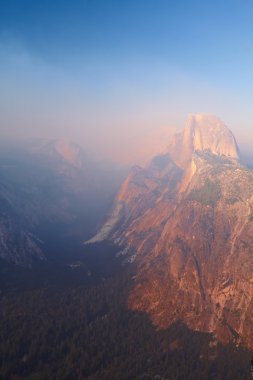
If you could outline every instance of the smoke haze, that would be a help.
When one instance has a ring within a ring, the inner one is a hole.
[[[154,150],[147,141],[151,135],[156,147],[162,139],[160,150],[165,146],[164,129],[167,137],[177,129],[181,129],[188,113],[208,112],[219,116],[232,130],[241,144],[253,145],[253,139],[250,135],[253,117],[251,104],[252,92],[249,83],[253,58],[246,48],[249,41],[250,16],[253,7],[249,2],[236,9],[223,20],[225,10],[223,6],[217,4],[202,6],[196,0],[192,4],[196,12],[196,17],[187,18],[187,1],[184,9],[159,1],[155,5],[151,2],[129,2],[121,7],[110,0],[105,7],[101,1],[80,2],[61,2],[56,8],[46,1],[41,7],[27,0],[22,6],[13,0],[1,2],[0,54],[0,110],[1,114],[0,135],[2,139],[51,138],[67,138],[77,142],[93,153],[121,162],[130,162],[138,160],[142,161]],[[239,10],[241,30],[235,36],[234,25]],[[212,33],[203,27],[213,22],[216,26]],[[234,49],[239,49],[240,57],[234,57]]]

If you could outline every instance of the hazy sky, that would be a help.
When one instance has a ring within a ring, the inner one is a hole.
[[[213,113],[222,118],[235,134],[239,141],[253,144],[253,0],[177,0],[78,0],[0,0],[0,137],[67,137],[81,143],[91,149],[98,149],[103,152],[124,150],[130,152],[132,143],[138,140],[140,136],[169,128],[182,127],[188,113],[201,112]]]

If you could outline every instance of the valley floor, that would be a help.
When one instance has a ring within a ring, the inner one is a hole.
[[[131,285],[131,271],[126,267],[122,267],[113,258],[113,248],[100,246],[92,249],[89,255],[71,265],[55,266],[45,265],[43,269],[16,269],[13,274],[14,267],[1,265],[1,289],[0,304],[1,334],[0,339],[1,379],[6,380],[22,379],[31,380],[53,379],[58,380],[84,379],[93,380],[123,380],[140,379],[201,380],[205,379],[244,380],[250,379],[250,365],[251,353],[240,348],[215,344],[211,335],[192,331],[179,322],[165,330],[158,330],[150,321],[145,313],[132,312],[127,307],[127,295]],[[103,259],[97,260],[102,255]]]

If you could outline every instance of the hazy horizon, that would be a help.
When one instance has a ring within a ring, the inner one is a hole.
[[[198,1],[176,3],[161,1],[128,1],[123,3],[95,1],[45,1],[41,4],[27,0],[20,3],[16,1],[2,1],[0,8],[0,45],[1,115],[0,138],[17,139],[22,138],[67,138],[78,143],[93,152],[121,161],[137,154],[139,142],[161,140],[165,130],[167,135],[184,127],[185,119],[189,113],[211,113],[221,118],[234,134],[239,145],[253,147],[252,123],[253,113],[250,100],[252,96],[251,88],[253,55],[251,45],[253,5],[248,1],[242,4],[237,1],[219,3],[215,1],[209,4]]]

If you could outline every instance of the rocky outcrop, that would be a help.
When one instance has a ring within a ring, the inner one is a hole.
[[[206,114],[190,114],[187,119],[185,128],[182,132],[175,135],[169,148],[169,153],[175,162],[180,166],[184,168],[188,165],[192,158],[194,152],[208,151],[214,155],[228,157],[235,160],[239,160],[239,153],[236,141],[232,133],[220,119],[212,115]]]
[[[93,240],[110,239],[128,248],[133,252],[136,271],[134,288],[129,296],[129,306],[133,309],[147,312],[157,326],[166,327],[179,319],[195,330],[212,332],[223,342],[234,340],[252,348],[253,336],[253,172],[240,164],[238,148],[231,131],[218,119],[209,115],[191,115],[183,132],[176,135],[169,148],[168,153],[154,158],[146,169],[134,168],[123,184],[115,201],[115,207],[112,214],[100,232]]]

